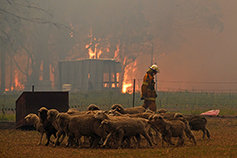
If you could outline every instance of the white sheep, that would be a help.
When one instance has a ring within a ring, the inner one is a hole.
[[[64,130],[60,128],[60,125],[59,127],[56,119],[56,118],[59,113],[59,111],[55,109],[50,109],[49,111],[48,109],[47,115],[47,119],[54,127],[57,131],[56,135],[56,139],[57,138],[55,143],[54,146],[59,145],[60,145],[62,141],[63,141],[66,135],[67,134],[63,131]],[[59,140],[61,136],[62,136],[62,138],[60,142]]]
[[[40,134],[40,138],[38,144],[39,145],[40,145],[42,141],[43,134],[46,133],[46,132],[43,127],[43,125],[40,121],[40,118],[35,114],[31,113],[29,114],[24,118],[27,123],[34,125],[34,126],[39,133],[40,131],[41,136]]]

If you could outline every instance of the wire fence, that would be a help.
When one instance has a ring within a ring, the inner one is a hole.
[[[181,109],[185,109],[189,110],[200,108],[198,109],[226,108],[230,108],[237,109],[237,82],[200,82],[178,81],[168,81],[156,80],[157,84],[157,90],[158,96],[156,100],[157,108]],[[121,91],[109,89],[106,89],[98,91],[87,91],[83,92],[79,90],[75,91],[76,89],[69,91],[69,107],[79,109],[77,110],[84,111],[91,104],[95,104],[101,107],[101,109],[106,110],[110,109],[112,104],[121,104],[125,107],[141,106],[144,102],[140,98],[140,87],[142,83],[142,79],[130,79],[126,81],[131,85],[127,87],[127,93],[121,93]],[[15,103],[18,98],[22,92],[13,91],[9,92],[6,92],[0,95],[0,113],[15,113]],[[61,88],[53,88],[56,87],[61,87],[54,85],[54,87],[51,85],[27,85],[25,90],[46,91],[61,91]],[[176,88],[169,88],[183,84],[193,84],[200,88],[181,89],[180,87]],[[216,88],[210,89],[202,89],[200,85],[206,85],[206,87],[225,87],[220,89]],[[170,86],[165,87],[168,83]],[[136,92],[133,94],[131,93]]]
[[[179,91],[200,92],[226,93],[237,93],[237,82],[205,82],[183,81],[176,81],[158,80],[155,77],[156,87],[155,87],[157,91],[166,91],[170,92]],[[40,84],[36,84],[32,85],[25,84],[24,86],[21,85],[20,87],[11,87],[8,85],[6,89],[9,91],[11,89],[15,89],[12,91],[20,91],[24,87],[24,90],[32,90],[32,86],[34,86],[34,89],[40,91],[62,90],[64,84],[61,85],[53,83],[50,81],[45,82],[41,81]],[[121,90],[125,90],[127,92],[132,93],[133,91],[140,92],[142,83],[142,79],[133,79],[129,78],[124,80],[123,85]],[[70,92],[78,92],[87,90],[93,90],[93,88],[91,89],[91,82],[85,81],[79,84],[77,83],[66,83],[71,86]],[[106,90],[112,89],[115,87],[121,87],[121,83],[118,81],[116,82],[116,86],[114,81],[108,82],[101,82],[97,81],[94,83],[92,83],[92,87],[96,87],[100,87],[99,90],[102,90],[102,89]],[[94,88],[94,90],[98,90],[98,89]],[[135,90],[133,89],[135,86]]]
[[[198,92],[191,92],[187,91],[183,92],[182,91],[178,92],[166,92],[158,91],[158,96],[156,100],[157,109],[161,108],[177,110],[185,110],[190,111],[197,109],[206,109],[204,110],[211,109],[237,109],[237,93],[220,93]],[[140,106],[144,103],[140,98],[140,92],[133,93],[135,94],[124,93],[113,91],[92,91],[90,92],[77,92],[75,93],[69,92],[69,108],[75,108],[81,111],[85,111],[90,104],[94,104],[98,105],[101,109],[105,110],[109,110],[113,104],[122,104],[126,108],[136,106]],[[1,113],[6,114],[11,113],[15,113],[16,108],[15,103],[21,93],[16,94],[6,94],[0,95],[0,105]]]

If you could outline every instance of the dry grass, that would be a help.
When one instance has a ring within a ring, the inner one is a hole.
[[[160,141],[158,145],[151,148],[146,147],[146,143],[143,143],[141,149],[93,149],[86,147],[82,148],[74,147],[65,148],[65,142],[59,147],[55,147],[51,144],[48,146],[41,145],[37,146],[38,139],[39,137],[39,133],[35,131],[25,131],[12,129],[10,130],[0,130],[0,157],[44,157],[51,158],[58,157],[56,158],[67,157],[107,157],[151,157],[202,157],[237,157],[237,118],[228,118],[212,117],[208,117],[208,128],[210,132],[211,136],[211,141],[206,138],[203,140],[201,131],[194,133],[197,139],[197,145],[195,146],[188,140],[185,141],[185,146],[181,147],[167,147],[169,146],[161,147]],[[43,142],[47,141],[44,137]]]

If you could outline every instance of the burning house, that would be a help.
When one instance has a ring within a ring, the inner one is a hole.
[[[121,91],[121,84],[119,78],[121,71],[121,63],[117,61],[114,59],[83,59],[85,60],[67,61],[60,61],[59,64],[59,80],[62,90],[82,91],[99,90],[117,90]]]

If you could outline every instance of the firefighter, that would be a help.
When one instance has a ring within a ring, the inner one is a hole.
[[[160,71],[157,65],[152,65],[147,71],[143,79],[143,83],[141,87],[141,100],[144,100],[144,104],[141,106],[144,107],[146,110],[149,106],[149,109],[155,112],[156,112],[156,103],[155,103],[157,95],[156,93],[155,86],[154,76],[158,73],[160,72]]]

